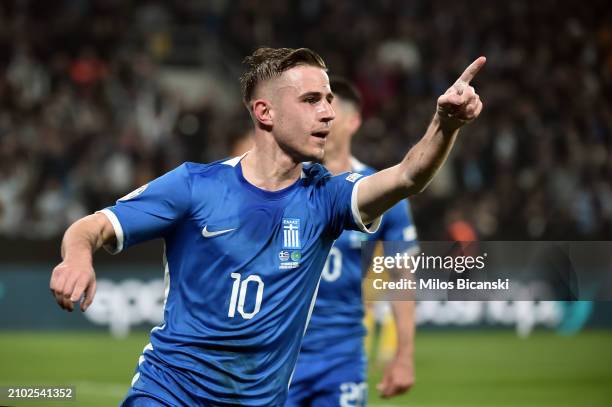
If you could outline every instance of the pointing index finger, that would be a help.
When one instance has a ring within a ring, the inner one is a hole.
[[[458,80],[458,82],[463,82],[469,84],[484,65],[486,61],[486,57],[481,56],[469,65],[461,75]]]

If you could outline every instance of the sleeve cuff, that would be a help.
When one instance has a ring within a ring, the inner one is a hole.
[[[354,221],[361,231],[370,234],[377,232],[381,224],[382,219],[382,215],[377,218],[369,224],[367,225],[364,224],[358,207],[357,196],[358,198],[358,189],[361,183],[365,178],[365,176],[356,182],[353,188],[351,196],[351,209]]]
[[[107,244],[103,246],[105,250],[111,254],[116,254],[120,253],[123,249],[124,241],[124,234],[123,229],[119,220],[115,214],[111,210],[107,209],[104,209],[96,212],[96,213],[100,213],[105,215],[108,219],[112,225],[115,233],[116,239],[116,244],[114,245]]]

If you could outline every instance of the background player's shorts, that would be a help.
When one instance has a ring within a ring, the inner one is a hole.
[[[290,386],[287,407],[305,407],[309,406],[316,407],[358,407],[365,406],[367,401],[366,359],[362,352],[356,354],[333,358],[315,357],[308,355],[302,354],[297,367]]]

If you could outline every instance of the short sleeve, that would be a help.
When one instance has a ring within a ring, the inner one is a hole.
[[[358,208],[357,197],[358,188],[365,177],[358,173],[346,173],[331,177],[326,186],[327,192],[329,196],[328,214],[331,234],[336,238],[341,234],[344,229],[357,230],[370,234],[375,233],[378,229],[382,220],[382,216],[366,226],[363,222]]]
[[[186,164],[182,165],[119,199],[115,205],[104,209],[99,212],[107,216],[114,229],[116,237],[116,247],[105,247],[106,250],[113,254],[118,253],[122,250],[138,243],[162,237],[182,218],[189,212],[191,205],[191,185],[189,173]]]

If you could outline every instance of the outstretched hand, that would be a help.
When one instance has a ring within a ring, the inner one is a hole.
[[[91,260],[80,260],[75,262],[70,262],[64,261],[54,268],[50,283],[50,289],[58,304],[63,309],[72,312],[74,307],[74,302],[80,302],[80,308],[83,312],[92,304],[96,289],[95,273],[91,264]]]
[[[470,83],[486,62],[486,58],[482,56],[469,65],[453,85],[441,96],[437,99],[437,115],[443,127],[452,131],[456,130],[477,118],[481,111],[483,106],[480,98]]]

